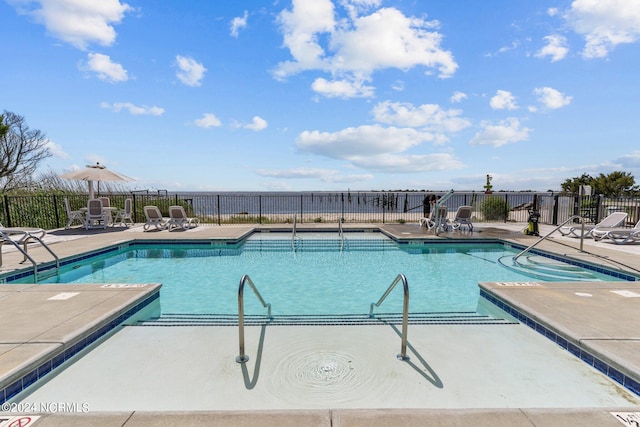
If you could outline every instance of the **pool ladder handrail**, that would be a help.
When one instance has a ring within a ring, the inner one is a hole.
[[[516,262],[518,258],[528,252],[552,234],[558,230],[570,221],[576,219],[580,219],[581,224],[580,245],[580,252],[583,252],[584,236],[584,220],[585,218],[579,215],[573,215],[556,227],[551,231],[529,246],[513,257],[513,262]]]
[[[296,247],[296,243],[295,245],[296,239],[300,238],[297,235],[297,214],[294,214],[293,220],[292,233],[291,244],[292,248],[295,252]]]
[[[238,315],[239,337],[239,355],[235,360],[239,363],[245,363],[250,359],[245,353],[244,321],[244,288],[246,282],[249,285],[261,303],[264,308],[267,308],[267,318],[272,320],[271,307],[271,303],[266,303],[253,282],[247,274],[242,276],[239,284],[238,293]]]
[[[340,246],[341,251],[344,247],[345,242],[345,238],[343,228],[342,226],[343,218],[339,218],[338,221],[338,229],[339,237],[341,242],[340,245]]]
[[[37,283],[38,279],[38,267],[37,263],[27,252],[27,245],[29,241],[33,239],[37,241],[54,257],[56,265],[56,270],[59,270],[59,258],[41,238],[25,230],[21,231],[24,233],[24,238],[23,243],[24,249],[20,247],[20,244],[13,239],[7,234],[0,230],[0,251],[4,243],[12,243],[16,248],[24,257],[22,262],[28,260],[32,263],[34,271],[34,283]],[[0,252],[0,267],[2,264],[2,256]]]
[[[408,282],[404,274],[400,273],[397,276],[377,303],[371,303],[369,317],[374,318],[375,317],[373,313],[374,307],[379,307],[386,298],[399,282],[401,281],[404,289],[403,312],[402,332],[401,339],[401,353],[397,355],[398,360],[407,361],[410,359],[406,354],[407,342],[408,320],[409,292]]]

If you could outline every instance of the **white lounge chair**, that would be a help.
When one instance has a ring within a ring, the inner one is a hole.
[[[148,231],[151,226],[154,226],[158,230],[163,230],[167,228],[169,224],[168,220],[162,216],[162,214],[159,209],[155,206],[144,206],[144,211],[146,218],[146,222],[143,227],[145,231]]]
[[[441,227],[441,229],[445,230],[448,228],[447,217],[447,206],[439,206],[438,209],[432,209],[429,218],[421,218],[420,225],[430,230],[437,226]]]
[[[472,206],[461,206],[457,209],[455,217],[451,223],[451,227],[455,230],[459,230],[463,226],[467,226],[470,232],[473,230],[472,217]]]
[[[618,227],[623,224],[627,217],[627,213],[623,212],[615,212],[610,214],[597,224],[593,225],[584,225],[584,237],[591,237],[595,230],[602,231],[607,231],[607,229],[612,229]],[[581,237],[582,229],[582,223],[569,226],[564,226],[559,229],[560,233],[565,236]]]
[[[91,199],[88,201],[87,210],[85,216],[85,229],[102,227],[100,228],[106,229],[108,222],[108,217],[106,212],[103,207],[102,201],[99,199]]]
[[[617,244],[621,244],[632,243],[640,242],[640,221],[638,221],[633,228],[617,228],[601,230],[594,230],[592,233],[594,240],[608,239]]]
[[[79,221],[83,226],[85,223],[85,216],[83,212],[79,210],[72,210],[68,198],[64,198],[66,212],[68,219],[65,229],[69,229],[74,221]]]
[[[134,226],[134,222],[132,216],[132,198],[126,198],[124,204],[124,209],[118,210],[116,212],[112,225],[119,224],[124,224],[126,227],[129,221]]]
[[[185,230],[193,228],[198,226],[199,222],[198,218],[188,218],[184,209],[182,206],[169,206],[169,214],[170,218],[168,226],[169,231],[172,231],[174,229],[181,229]]]

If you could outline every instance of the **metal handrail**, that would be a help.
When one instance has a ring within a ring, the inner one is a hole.
[[[23,243],[24,249],[20,247],[19,243],[14,240],[7,234],[4,231],[0,230],[0,250],[4,243],[8,242],[14,245],[18,251],[22,254],[24,258],[22,262],[28,260],[32,263],[34,270],[34,282],[37,283],[38,279],[38,274],[37,263],[27,252],[27,245],[29,241],[33,239],[38,241],[54,258],[56,263],[56,269],[59,270],[59,258],[41,238],[24,230],[15,229],[14,232],[19,232],[24,234],[23,239],[24,237]],[[0,251],[0,265],[2,265],[2,256]]]
[[[584,218],[579,215],[573,215],[556,227],[551,231],[542,237],[537,241],[531,245],[526,248],[515,256],[513,258],[514,262],[521,256],[529,251],[540,243],[552,234],[570,221],[576,219],[580,219],[581,221],[580,249],[580,252],[583,252],[584,232]]]
[[[294,214],[293,220],[292,235],[292,239],[291,241],[292,249],[296,250],[295,249],[295,240],[297,236],[296,233],[297,235],[296,227],[297,229],[297,216],[298,215]]]
[[[404,290],[403,313],[403,317],[401,341],[401,353],[397,355],[398,360],[408,361],[409,357],[406,355],[407,341],[408,319],[409,292],[408,283],[405,275],[401,273],[397,276],[377,303],[371,303],[369,317],[373,318],[374,316],[373,311],[374,307],[379,307],[394,288],[398,282],[402,281]]]
[[[339,218],[338,221],[338,227],[339,237],[341,241],[341,250],[344,246],[345,240],[344,233],[342,225],[343,218]]]
[[[239,335],[239,355],[235,360],[239,363],[245,363],[250,359],[245,353],[244,323],[244,286],[247,282],[263,306],[263,307],[268,309],[267,318],[272,320],[271,309],[271,303],[265,303],[263,298],[248,275],[246,274],[241,278],[238,290],[238,313]]]

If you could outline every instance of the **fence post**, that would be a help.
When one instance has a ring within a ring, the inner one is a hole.
[[[596,198],[596,213],[594,221],[595,225],[596,224],[600,222],[601,215],[600,214],[601,209],[602,199],[601,195],[597,195]]]
[[[559,203],[559,195],[554,195],[553,197],[554,203],[552,217],[552,224],[554,225],[558,225],[558,221]]]
[[[220,196],[219,193],[216,197],[217,199],[217,203],[218,223],[219,227],[221,224],[220,207]]]
[[[10,215],[9,202],[8,196],[6,195],[4,196],[5,206],[5,211],[7,220],[7,224],[6,227],[12,227],[12,223]]]
[[[262,224],[262,196],[260,193],[259,198],[259,224]]]
[[[301,221],[299,222],[303,223],[304,222],[304,218],[303,213],[304,212],[303,207],[303,196],[301,193],[300,198],[300,215]]]
[[[54,193],[53,195],[53,203],[54,207],[55,219],[56,228],[60,228],[61,226],[59,221],[59,217],[57,201],[57,197]]]

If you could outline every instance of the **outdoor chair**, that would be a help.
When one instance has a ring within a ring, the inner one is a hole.
[[[181,229],[185,230],[193,228],[198,226],[199,222],[198,218],[188,218],[184,209],[182,206],[169,206],[169,213],[170,219],[168,225],[169,232],[175,229]]]
[[[132,216],[132,198],[126,198],[124,204],[124,209],[118,210],[116,212],[112,225],[115,226],[115,224],[124,224],[126,227],[129,221],[134,226],[134,222]]]
[[[167,228],[169,224],[169,220],[163,217],[159,209],[155,206],[150,206],[146,206],[145,205],[143,209],[146,217],[146,222],[143,227],[146,232],[153,226],[158,230],[163,230]]]
[[[584,237],[592,237],[595,231],[596,232],[606,231],[618,227],[623,224],[627,217],[627,213],[623,212],[615,212],[610,214],[597,224],[593,225],[584,225]],[[564,236],[582,237],[581,236],[583,224],[577,224],[569,226],[564,226],[559,229],[560,233]]]
[[[69,200],[65,197],[65,207],[68,220],[66,224],[65,229],[69,229],[74,221],[79,221],[83,226],[85,223],[85,216],[83,212],[79,210],[75,211],[71,209]]]
[[[101,199],[90,199],[88,202],[86,215],[85,218],[85,229],[101,227],[104,229],[106,229],[108,222],[108,218],[103,206]]]
[[[10,243],[14,245],[22,245],[25,256],[24,257],[23,262],[27,260],[26,254],[27,252],[27,244],[32,240],[36,240],[41,242],[46,233],[45,229],[26,227],[14,227],[6,228],[0,222],[0,266],[2,266],[2,245],[5,243]]]
[[[592,233],[593,238],[597,241],[603,239],[608,239],[617,244],[635,243],[640,242],[640,221],[638,221],[633,228],[618,228],[598,230],[594,230]]]
[[[439,206],[438,209],[432,209],[429,218],[422,218],[420,221],[420,225],[430,230],[436,227],[440,227],[440,229],[445,230],[448,228],[447,219],[447,206]]]
[[[450,223],[453,230],[460,230],[464,226],[468,227],[469,231],[473,231],[472,216],[472,206],[460,206],[457,210],[454,220]]]

